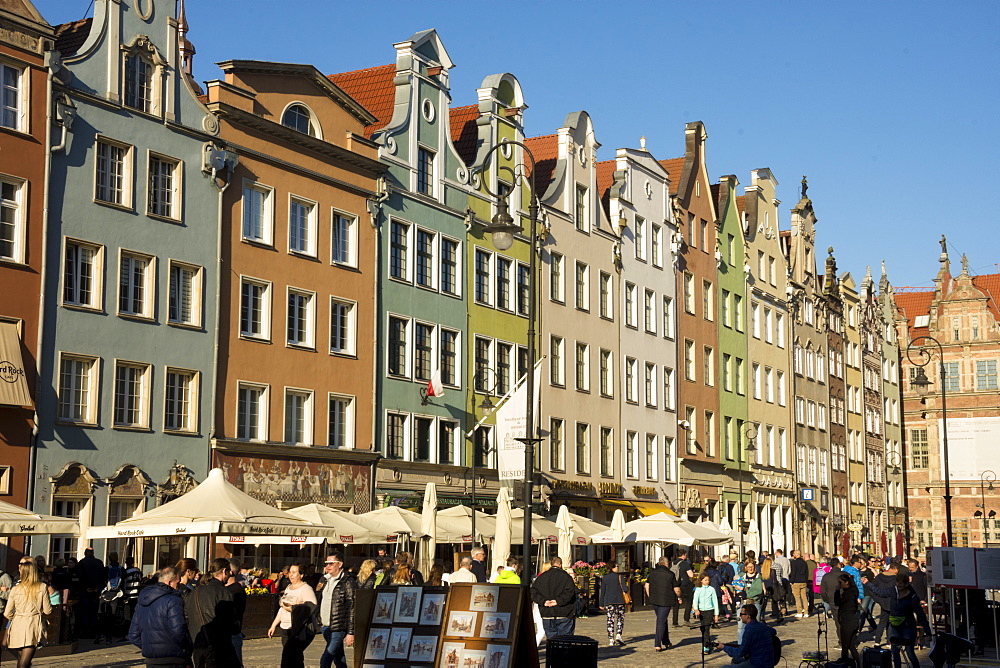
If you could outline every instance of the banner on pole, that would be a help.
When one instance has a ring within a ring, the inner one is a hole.
[[[511,489],[525,478],[525,466],[524,443],[515,440],[529,435],[526,429],[527,384],[526,376],[521,378],[504,403],[495,411],[496,425],[494,432],[494,444],[497,454],[497,466],[500,485]],[[537,424],[539,409],[540,372],[542,360],[538,360],[534,370],[534,384],[533,413]]]

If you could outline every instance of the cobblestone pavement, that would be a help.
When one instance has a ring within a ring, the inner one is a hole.
[[[626,644],[622,647],[609,647],[604,616],[598,616],[578,619],[576,630],[577,635],[589,636],[599,642],[598,657],[601,667],[658,668],[692,668],[696,667],[717,668],[728,664],[727,656],[721,652],[715,652],[703,658],[700,647],[700,629],[670,628],[670,637],[675,649],[660,653],[653,652],[654,614],[650,611],[637,611],[626,616],[624,637]],[[80,642],[76,654],[37,658],[32,665],[39,667],[108,668],[144,665],[138,650],[127,643],[97,645],[85,640]],[[803,652],[817,649],[817,618],[801,619],[786,617],[787,623],[775,627],[784,644],[782,665],[794,668],[798,665]],[[274,668],[280,664],[280,641],[276,639],[247,640],[244,646],[245,668]],[[723,642],[736,641],[736,623],[723,623],[720,629],[713,629],[713,638]],[[323,645],[315,640],[306,652],[306,667],[318,667]],[[832,623],[830,628],[834,636],[829,638],[829,652],[836,658],[839,652]],[[923,665],[928,667],[927,650],[917,651]],[[11,654],[5,652],[1,664],[13,665]],[[353,667],[353,650],[347,652],[348,660]],[[819,649],[827,650],[825,636]],[[540,665],[545,666],[544,647]]]

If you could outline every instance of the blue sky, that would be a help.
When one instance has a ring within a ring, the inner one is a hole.
[[[748,186],[751,168],[770,167],[778,180],[784,228],[805,173],[818,218],[818,258],[833,244],[840,269],[852,272],[859,281],[870,263],[876,275],[884,258],[894,286],[930,285],[937,270],[938,238],[947,233],[954,268],[964,251],[975,274],[1000,272],[996,204],[1000,163],[1000,2],[989,0],[944,3],[925,0],[821,3],[781,2],[607,2],[544,0],[491,3],[449,2],[360,2],[261,0],[186,0],[191,40],[196,47],[195,75],[202,81],[219,76],[215,62],[235,58],[311,63],[327,74],[394,62],[392,44],[426,28],[436,28],[456,65],[451,74],[453,105],[471,104],[485,75],[510,71],[521,81],[527,103],[526,130],[529,136],[556,132],[568,113],[582,109],[592,116],[604,160],[620,147],[636,147],[644,134],[649,150],[659,159],[682,156],[684,123],[701,119],[708,129],[708,169],[713,180],[732,173]],[[50,23],[70,21],[92,14],[91,0],[34,0]]]

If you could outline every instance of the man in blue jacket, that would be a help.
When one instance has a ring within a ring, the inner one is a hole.
[[[732,666],[738,666],[742,668],[773,668],[776,664],[774,648],[772,638],[777,634],[770,626],[756,620],[758,612],[755,605],[750,604],[742,607],[740,611],[740,617],[745,624],[741,644],[735,645],[716,643],[716,648],[725,651],[733,660]]]
[[[166,567],[159,572],[158,582],[141,590],[131,624],[128,637],[129,641],[141,649],[147,666],[188,666],[191,660],[192,645],[187,626],[184,610],[184,601],[178,588],[180,581],[180,574],[175,567]]]

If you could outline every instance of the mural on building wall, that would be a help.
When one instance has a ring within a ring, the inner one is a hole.
[[[370,470],[369,466],[287,459],[265,458],[215,453],[216,465],[222,469],[228,481],[251,496],[273,505],[280,501],[290,503],[317,503],[329,506],[351,506],[358,512],[365,512],[370,509]]]

